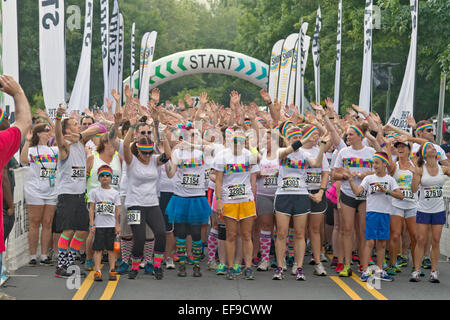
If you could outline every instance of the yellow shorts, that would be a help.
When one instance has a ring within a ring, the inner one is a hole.
[[[256,211],[255,202],[253,201],[247,201],[249,202],[236,203],[232,203],[224,204],[224,216],[240,221],[240,220],[254,216],[256,216]]]

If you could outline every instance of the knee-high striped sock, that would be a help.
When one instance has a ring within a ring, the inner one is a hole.
[[[67,256],[66,267],[68,267],[74,264],[76,255],[79,251],[82,245],[84,240],[77,237],[75,234],[71,241],[69,248],[68,254]]]
[[[145,263],[153,263],[153,256],[154,246],[155,240],[151,240],[149,241],[145,241],[144,248],[144,259]]]
[[[295,254],[294,249],[294,229],[289,228],[288,241],[288,256],[290,257],[294,257]]]
[[[131,256],[130,261],[131,259],[131,264],[132,270],[139,270],[139,266],[141,262],[142,258],[143,257],[139,257]]]
[[[127,240],[121,239],[121,243],[122,257],[123,262],[128,263],[130,258],[132,247],[132,240]]]
[[[182,239],[177,237],[176,240],[176,249],[179,260],[179,264],[183,266],[186,262],[186,239]]]
[[[208,238],[208,262],[215,260],[215,257],[218,246],[218,230],[211,228],[210,231]]]
[[[154,254],[153,263],[155,268],[160,268],[164,257],[164,252],[159,252],[155,251]]]
[[[202,253],[202,241],[200,240],[198,241],[193,241],[192,244],[193,262],[195,266],[196,265],[199,266]]]
[[[65,265],[66,261],[66,257],[69,245],[69,238],[61,234],[61,235],[58,242],[58,255],[57,268],[61,268]]]
[[[270,252],[271,244],[271,232],[269,231],[261,230],[260,235],[260,251],[262,260],[269,261]]]

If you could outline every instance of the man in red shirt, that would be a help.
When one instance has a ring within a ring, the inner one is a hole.
[[[0,111],[0,186],[2,183],[3,173],[3,169],[12,157],[19,149],[21,142],[21,138],[25,136],[31,127],[32,120],[30,107],[25,94],[21,86],[11,76],[5,75],[0,75],[0,90],[8,94],[14,98],[16,121],[11,128],[4,110]],[[0,256],[5,250],[5,246],[3,238],[3,215],[0,213]],[[0,212],[3,212],[3,192],[0,188]],[[6,298],[7,296],[1,293],[0,294],[0,300]],[[1,259],[0,261],[0,271],[1,269]]]

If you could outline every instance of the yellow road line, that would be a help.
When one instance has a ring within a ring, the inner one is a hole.
[[[353,300],[362,300],[362,298],[354,291],[343,281],[337,276],[330,276],[330,280],[331,278],[349,297]]]
[[[378,300],[389,300],[374,288],[372,289],[369,288],[367,283],[362,282],[355,274],[352,274],[352,279],[356,282]]]
[[[95,271],[91,271],[83,282],[82,284],[76,293],[73,297],[72,300],[84,300],[84,298],[92,285],[94,281],[94,277]],[[100,267],[101,270],[103,268],[103,264],[101,264]]]
[[[115,291],[119,281],[120,277],[120,275],[117,275],[117,280],[115,281],[108,281],[108,283],[103,294],[100,298],[100,300],[110,300],[112,297]]]

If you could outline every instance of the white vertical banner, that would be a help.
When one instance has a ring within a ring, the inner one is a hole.
[[[141,61],[142,73],[142,77],[140,77],[140,93],[139,98],[141,105],[146,106],[148,102],[149,98],[150,78],[150,66],[153,60],[154,53],[157,35],[157,31],[153,31],[145,37],[145,34],[143,40],[147,40],[141,49],[141,55],[142,59]]]
[[[114,88],[118,92],[119,63],[119,9],[118,0],[114,0],[114,6],[110,21],[109,30],[109,74],[108,89],[108,93],[107,97],[112,101],[112,112],[115,112],[115,101],[111,93]]]
[[[339,114],[340,96],[340,78],[341,56],[341,42],[342,36],[341,38],[342,26],[342,0],[339,0],[338,9],[338,18],[337,33],[336,56],[335,82],[334,93],[334,108],[336,113]]]
[[[418,0],[410,0],[410,7],[412,23],[411,38],[410,48],[403,81],[397,101],[388,123],[391,125],[404,130],[408,129],[407,117],[413,115],[414,108],[414,104],[416,69],[417,47],[418,21],[418,7],[419,5]]]
[[[322,26],[321,11],[319,6],[317,12],[316,23],[313,37],[312,50],[312,55],[314,68],[315,90],[315,96],[316,104],[320,104],[320,46],[319,42],[320,32]]]
[[[124,23],[123,16],[120,12],[119,17],[119,60],[118,87],[118,91],[121,97],[122,97],[123,87],[123,76],[124,56]],[[119,100],[122,101],[122,99]]]
[[[106,100],[109,96],[109,92],[108,87],[109,83],[109,79],[108,74],[109,76],[109,0],[101,0],[101,32],[102,54],[103,68],[104,90],[104,95],[103,104],[105,105]]]
[[[68,110],[81,112],[88,108],[89,108],[90,88],[91,59],[92,45],[93,15],[94,7],[93,0],[86,0],[85,22],[81,56],[77,74],[73,89],[70,98]]]
[[[277,97],[278,100],[283,107],[287,102],[287,97],[289,85],[289,80],[291,72],[291,69],[293,58],[294,49],[298,40],[298,34],[295,33],[288,36],[283,44],[281,61],[279,77],[279,83]]]
[[[293,49],[293,54],[291,68],[289,80],[288,91],[287,95],[286,104],[289,105],[294,104],[295,96],[295,91],[297,74],[298,60],[298,34],[296,34],[296,43]]]
[[[19,63],[18,40],[17,4],[17,0],[2,0],[2,14],[1,12],[2,19],[2,56],[1,60],[2,66],[2,74],[7,74],[13,76],[15,80],[19,82]],[[8,111],[11,116],[10,120],[14,123],[14,115],[15,107],[13,98],[8,95],[4,95],[2,107],[5,106],[5,110]]]
[[[306,63],[307,56],[309,48],[309,42],[309,38],[306,34],[308,27],[308,23],[304,22],[301,26],[298,36],[299,49],[298,62],[299,67],[297,67],[297,75],[295,100],[295,104],[299,109],[299,113],[303,113],[304,111],[303,96],[304,98],[304,74]]]
[[[363,66],[361,84],[359,102],[359,106],[367,112],[371,112],[371,93],[372,87],[371,83],[372,77],[372,31],[373,11],[373,7],[372,0],[366,0],[365,4],[364,17],[364,47]]]
[[[134,80],[134,76],[133,76],[135,69],[135,23],[132,24],[131,38],[131,42],[130,61],[130,82],[129,86],[131,91],[134,87],[133,84]]]
[[[273,45],[271,55],[270,64],[269,81],[268,92],[273,102],[277,98],[279,79],[279,74],[281,62],[281,58],[282,50],[285,39],[279,40]]]
[[[55,2],[53,1],[39,0],[39,55],[41,79],[44,100],[47,111],[50,116],[53,120],[59,104],[65,101],[66,86],[65,45],[65,22],[64,1]]]

